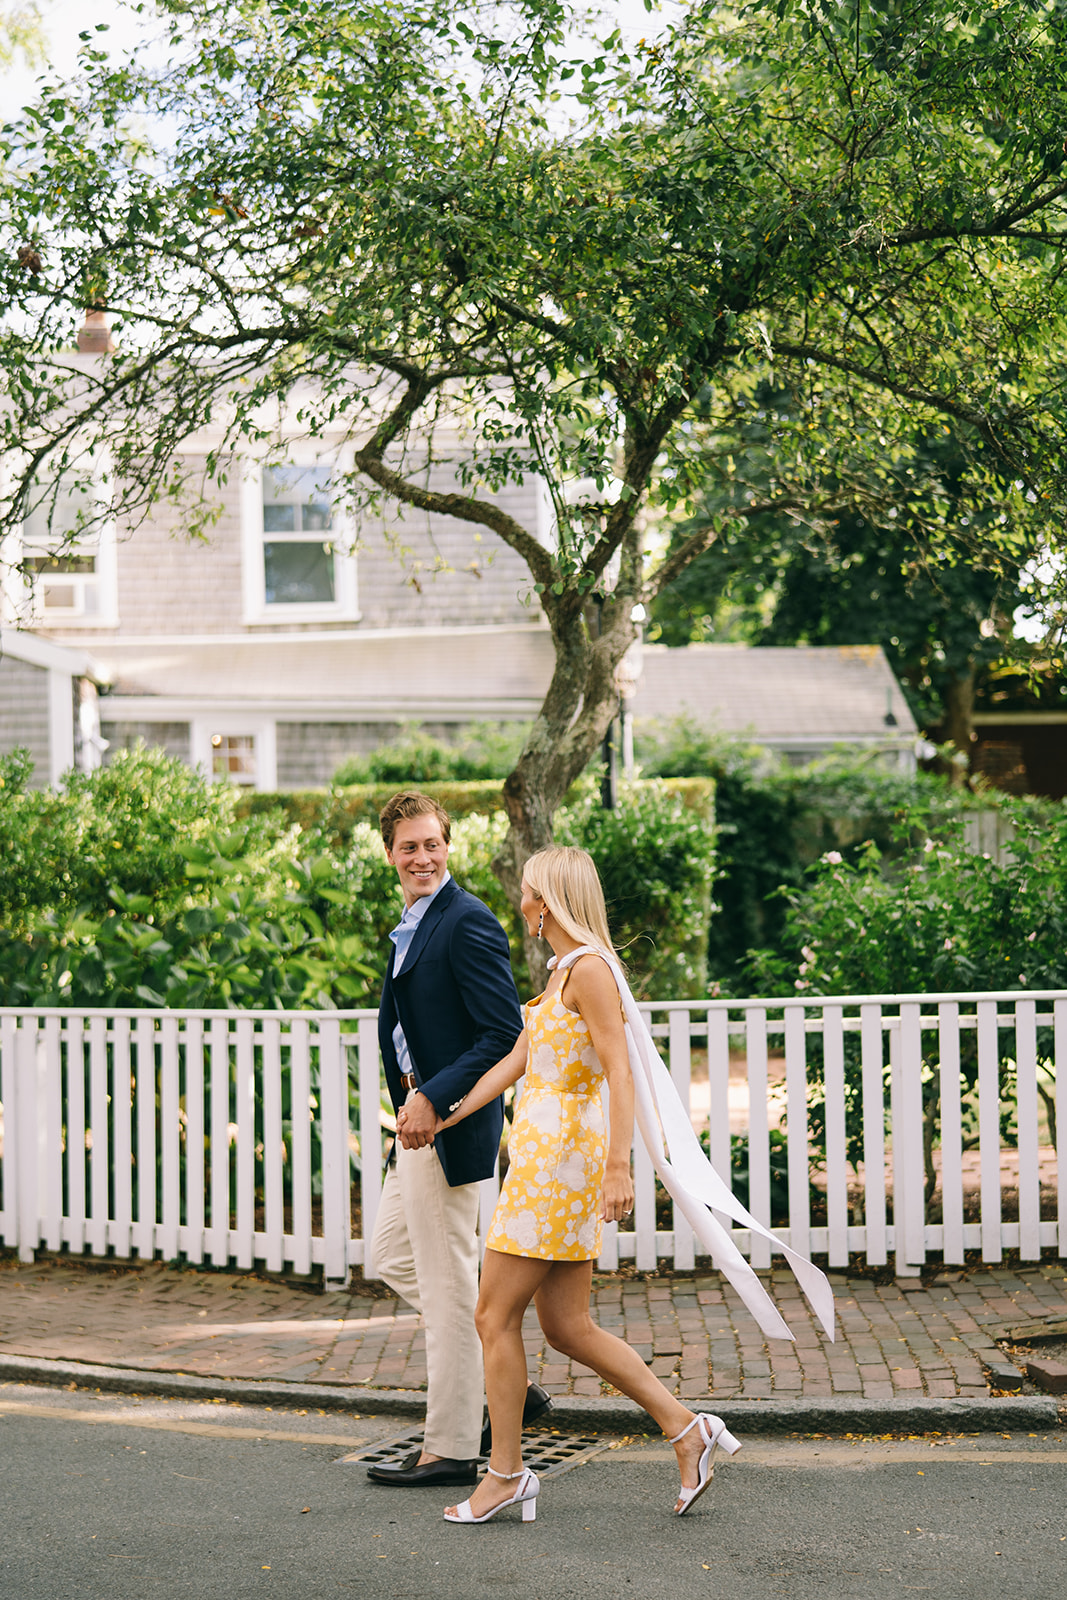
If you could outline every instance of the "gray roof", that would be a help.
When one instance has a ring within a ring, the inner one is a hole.
[[[633,704],[634,716],[667,721],[683,713],[732,733],[751,732],[756,738],[777,744],[882,740],[889,733],[914,738],[918,729],[881,646],[803,647],[750,647],[726,644],[693,644],[683,648],[644,646],[642,676]],[[887,710],[897,719],[895,728],[884,723]]]
[[[324,633],[281,633],[177,639],[100,641],[93,653],[111,669],[115,696],[140,700],[157,697],[204,707],[255,707],[292,716],[297,710],[357,718],[444,720],[531,718],[542,700],[552,672],[551,637],[546,627],[495,627]]]
[[[255,708],[292,719],[295,714],[377,720],[528,719],[534,715],[549,684],[553,665],[551,636],[545,626],[265,634],[177,639],[120,639],[94,644],[93,655],[112,679],[114,701],[137,703],[141,715],[184,714],[187,708]],[[888,734],[913,738],[917,728],[880,646],[751,648],[739,645],[695,645],[673,649],[652,645],[641,650],[643,672],[632,707],[636,717],[667,720],[682,714],[777,745],[884,740]],[[887,729],[884,716],[891,708],[897,727]]]

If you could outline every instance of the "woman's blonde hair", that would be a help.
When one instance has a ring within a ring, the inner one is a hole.
[[[614,958],[615,954],[609,930],[603,891],[594,862],[588,852],[576,847],[550,847],[534,854],[525,863],[522,876],[532,894],[543,901],[562,930],[581,944],[593,945]]]

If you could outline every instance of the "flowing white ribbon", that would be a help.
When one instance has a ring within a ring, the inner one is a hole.
[[[832,1341],[835,1335],[833,1292],[824,1274],[807,1258],[788,1247],[749,1213],[705,1156],[670,1075],[661,1058],[620,968],[601,950],[586,945],[548,963],[561,971],[587,952],[602,955],[616,980],[626,1020],[626,1034],[635,1094],[635,1119],[660,1181],[710,1255],[717,1270],[725,1276],[768,1338],[795,1339],[764,1287],[723,1226],[708,1208],[713,1207],[767,1240],[785,1256],[818,1321]]]

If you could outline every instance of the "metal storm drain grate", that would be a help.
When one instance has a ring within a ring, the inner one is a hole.
[[[596,1435],[530,1430],[523,1433],[523,1463],[543,1478],[558,1475],[608,1448],[609,1441]],[[423,1429],[415,1428],[337,1458],[337,1464],[353,1463],[391,1465],[397,1465],[423,1446]]]

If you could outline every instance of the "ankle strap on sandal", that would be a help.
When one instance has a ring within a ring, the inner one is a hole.
[[[499,1480],[509,1481],[521,1478],[525,1473],[527,1469],[521,1467],[518,1471],[511,1473],[501,1473],[488,1464],[485,1471]]]

